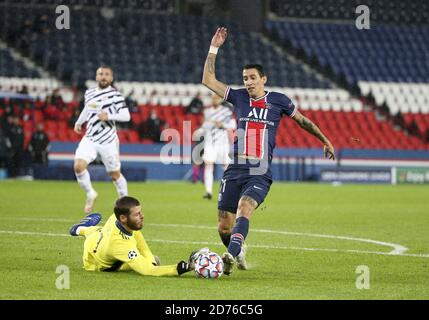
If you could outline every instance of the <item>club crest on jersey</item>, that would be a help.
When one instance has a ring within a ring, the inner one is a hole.
[[[249,112],[248,117],[251,117],[257,119],[261,119],[265,120],[267,119],[268,109],[264,108],[251,108],[253,109]]]
[[[128,258],[131,260],[137,257],[137,252],[133,250],[132,250],[128,252]]]

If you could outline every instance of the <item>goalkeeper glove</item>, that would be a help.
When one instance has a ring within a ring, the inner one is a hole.
[[[199,251],[197,250],[195,251],[193,251],[190,255],[190,256],[188,260],[189,265],[192,266],[194,265],[196,260],[199,253]]]
[[[177,265],[177,271],[179,275],[180,275],[187,272],[191,271],[191,267],[190,264],[182,260]]]
[[[189,263],[191,267],[193,267],[196,261],[200,254],[204,253],[208,253],[210,251],[209,248],[203,248],[192,252],[188,260],[188,264]]]

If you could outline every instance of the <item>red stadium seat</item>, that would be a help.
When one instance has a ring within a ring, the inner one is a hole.
[[[129,130],[127,133],[128,137],[128,141],[131,143],[138,143],[140,140],[138,133],[134,130]]]
[[[154,143],[151,139],[143,138],[141,141],[142,144],[153,144]]]
[[[122,131],[117,131],[118,136],[121,143],[127,143],[128,141],[128,137],[126,132],[121,130]]]
[[[391,122],[386,120],[378,120],[375,113],[366,111],[358,112],[353,111],[349,112],[340,111],[306,110],[302,112],[319,127],[329,138],[333,143],[335,148],[353,148],[402,149],[429,149],[429,145],[416,137],[410,137],[402,130],[395,129]],[[71,110],[76,107],[76,103],[67,104],[65,110],[53,110],[51,105],[52,114],[48,113],[48,119],[44,122],[44,115],[40,109],[44,103],[39,101],[35,103],[36,109],[25,109],[24,114],[30,117],[31,121],[23,121],[24,132],[33,132],[35,123],[45,122],[45,130],[52,141],[70,141],[77,142],[81,140],[82,136],[74,133],[73,129],[68,127],[68,122]],[[191,121],[191,133],[202,125],[204,120],[202,115],[185,114],[183,106],[138,105],[138,113],[131,113],[131,122],[136,126],[148,118],[152,109],[157,110],[159,117],[165,120],[168,126],[179,131],[181,136],[179,143],[184,143],[183,130],[184,121]],[[321,144],[319,140],[298,126],[292,119],[282,118],[277,131],[276,144],[280,147],[311,147],[320,148]],[[429,114],[422,114],[406,113],[403,118],[407,124],[415,121],[422,137],[429,128]],[[122,143],[154,143],[148,139],[140,140],[138,133],[134,130],[118,130],[118,135]],[[1,109],[0,114],[5,111]]]
[[[142,121],[142,117],[140,113],[131,113],[131,120],[134,125],[139,126]]]

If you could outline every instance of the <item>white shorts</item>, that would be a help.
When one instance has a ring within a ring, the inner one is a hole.
[[[105,145],[101,145],[90,141],[87,137],[83,137],[75,153],[75,159],[83,159],[89,164],[95,160],[99,154],[107,172],[120,171],[121,163],[120,165],[119,150],[119,139],[115,139],[110,143]]]
[[[229,146],[227,145],[219,145],[205,144],[204,147],[204,151],[203,158],[204,162],[212,163],[221,164],[225,165],[230,163],[229,150]]]

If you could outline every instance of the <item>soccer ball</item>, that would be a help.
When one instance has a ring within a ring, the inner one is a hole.
[[[209,252],[200,252],[195,261],[194,268],[195,273],[197,277],[202,278],[211,279],[220,278],[223,273],[223,269],[224,265],[222,260],[220,256],[213,252],[207,251]]]

